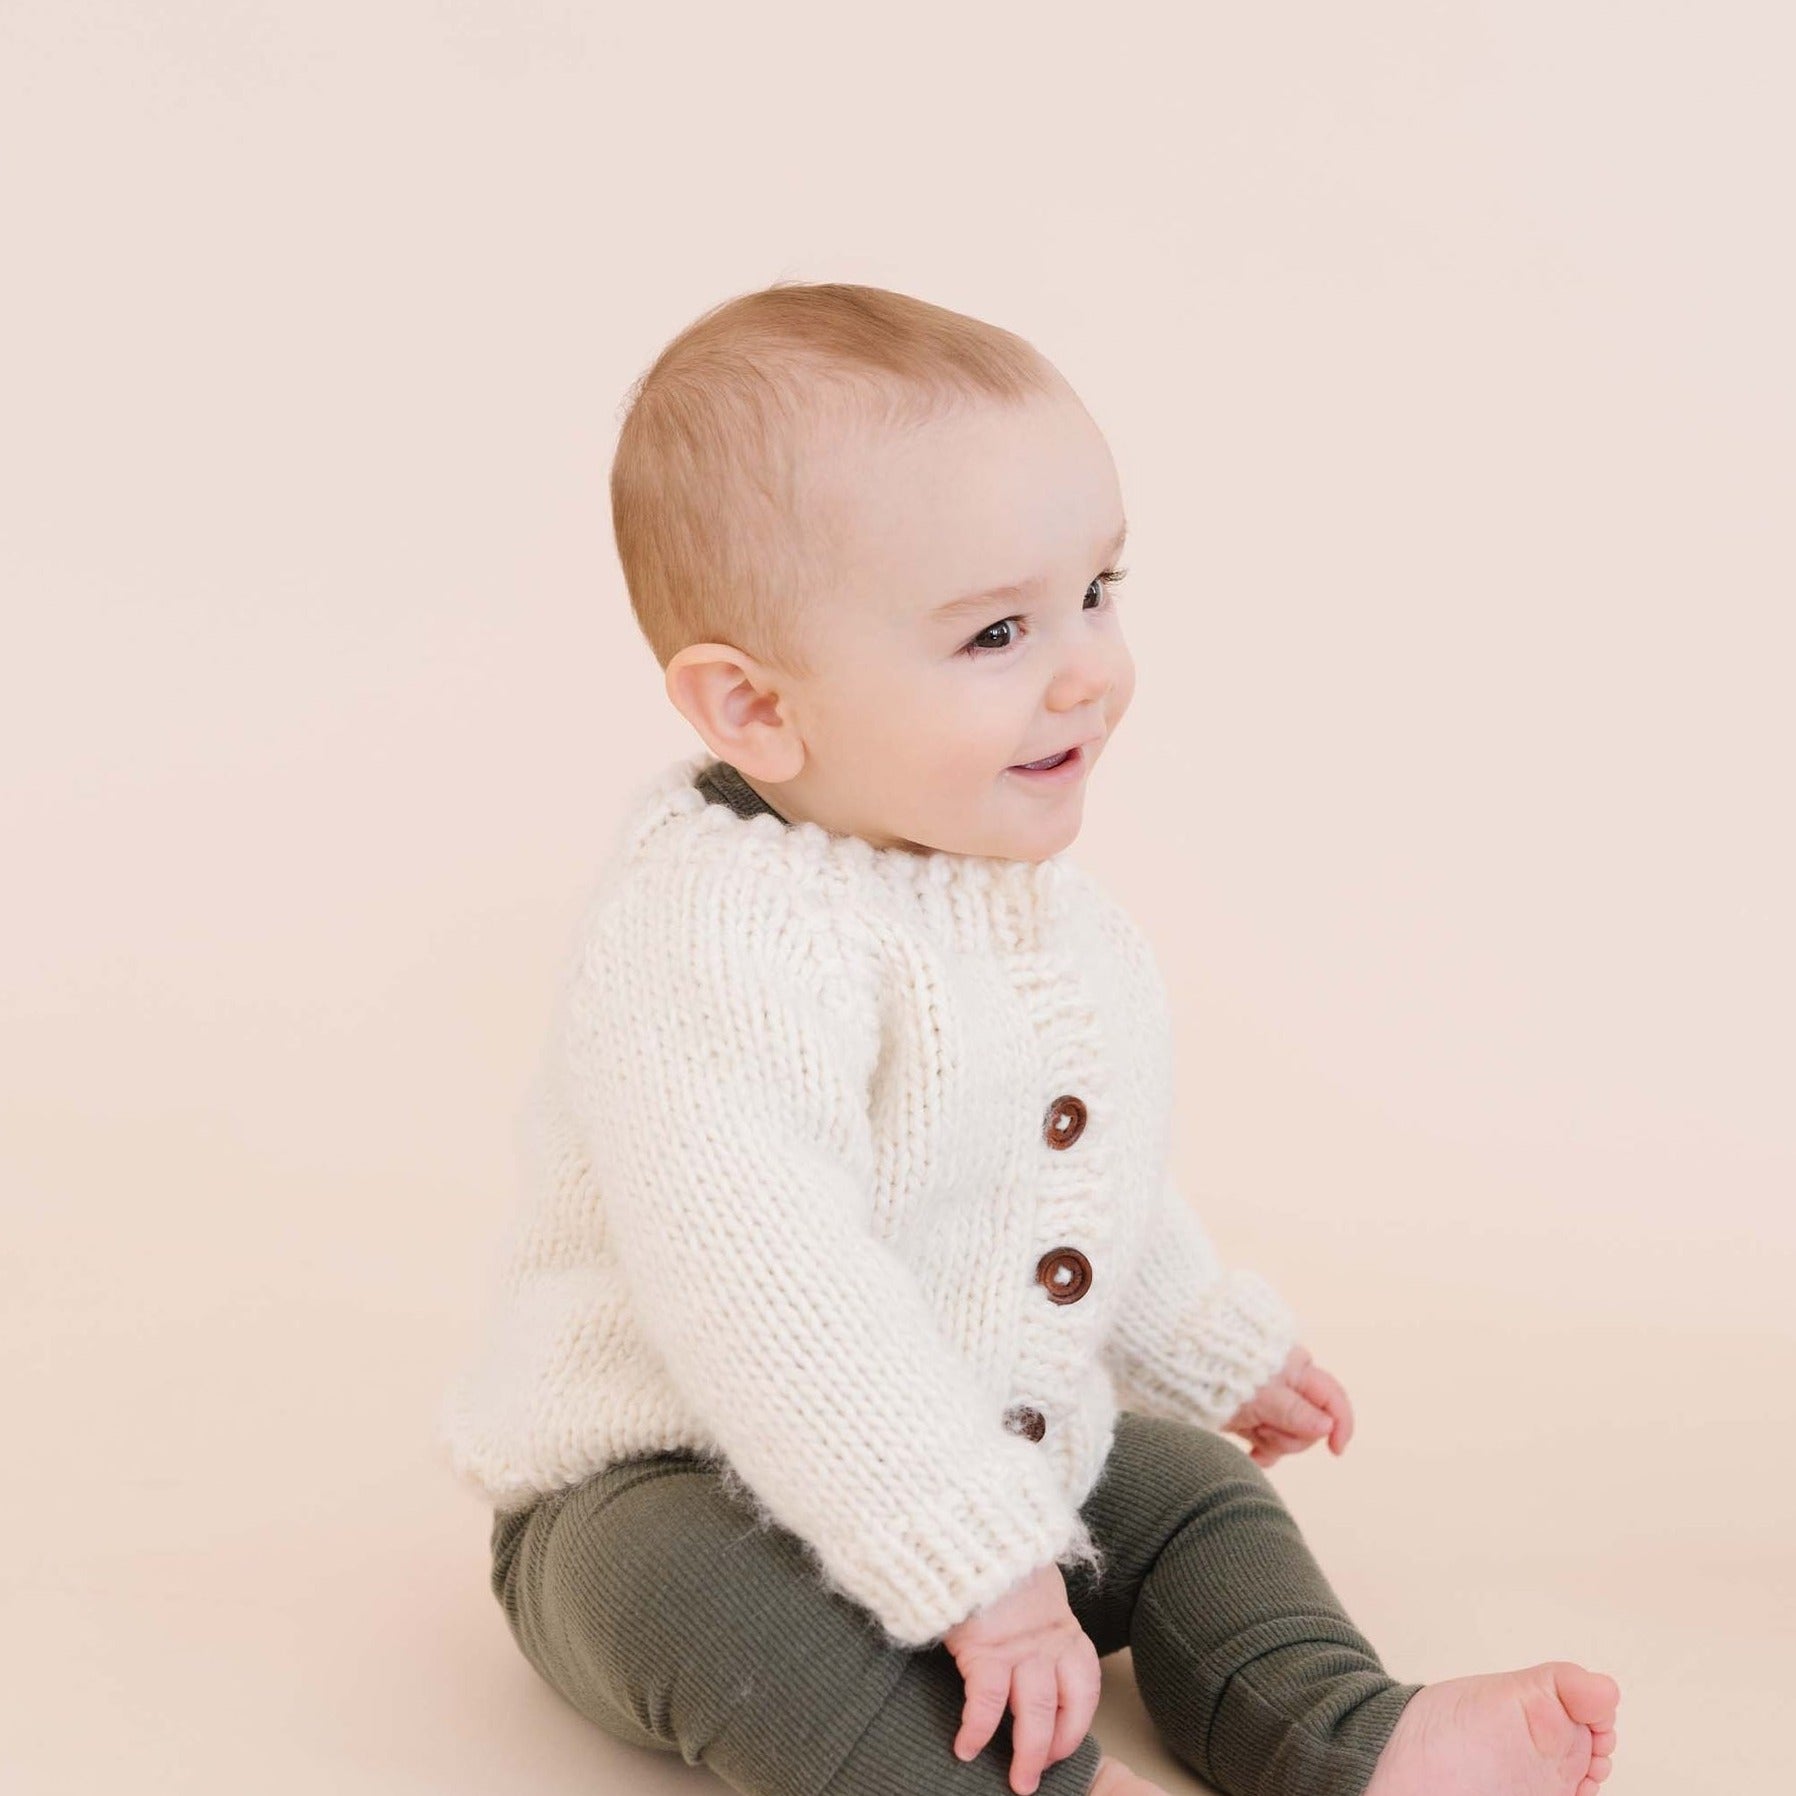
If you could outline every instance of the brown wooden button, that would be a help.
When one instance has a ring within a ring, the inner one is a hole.
[[[1005,1413],[1004,1424],[1009,1431],[1025,1436],[1034,1441],[1041,1441],[1045,1432],[1045,1419],[1039,1410],[1029,1406],[1016,1406]]]
[[[1049,1107],[1044,1120],[1043,1134],[1050,1147],[1060,1150],[1071,1146],[1083,1132],[1088,1116],[1086,1104],[1076,1096],[1066,1094],[1056,1098]]]
[[[1075,1248],[1063,1246],[1043,1255],[1038,1263],[1036,1277],[1055,1302],[1064,1304],[1076,1301],[1086,1293],[1092,1281],[1092,1267],[1086,1256]]]

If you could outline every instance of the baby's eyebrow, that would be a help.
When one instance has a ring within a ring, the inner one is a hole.
[[[1007,602],[1025,597],[1040,584],[1039,579],[986,589],[944,603],[929,613],[934,620],[951,620],[967,613],[988,609],[996,602]]]
[[[1043,577],[1039,576],[1031,579],[985,589],[946,602],[934,608],[929,615],[934,620],[952,619],[967,613],[986,609],[996,602],[1007,602],[1026,597],[1043,583]],[[1103,554],[1108,560],[1120,552],[1126,541],[1128,527],[1126,519]]]

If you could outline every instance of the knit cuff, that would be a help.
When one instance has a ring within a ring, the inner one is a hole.
[[[1099,1551],[1079,1510],[1072,1506],[1047,1461],[1033,1444],[1005,1435],[1006,1448],[972,1484],[958,1484],[938,1501],[907,1516],[898,1531],[858,1528],[823,1559],[824,1569],[842,1592],[872,1612],[894,1644],[913,1650],[935,1643],[942,1634],[1009,1591],[1031,1571],[1051,1561],[1066,1566],[1098,1563]]]
[[[1159,1411],[1219,1430],[1239,1407],[1281,1369],[1297,1339],[1297,1320],[1287,1303],[1263,1277],[1248,1269],[1234,1269],[1225,1274],[1198,1300],[1173,1336],[1152,1356],[1137,1359],[1130,1367],[1130,1380]]]

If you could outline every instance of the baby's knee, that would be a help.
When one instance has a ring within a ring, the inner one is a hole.
[[[1222,1483],[1276,1496],[1276,1488],[1265,1472],[1232,1438],[1199,1424],[1174,1418],[1130,1412],[1124,1417],[1130,1432],[1129,1451],[1131,1463],[1159,1474],[1179,1489],[1208,1488]]]

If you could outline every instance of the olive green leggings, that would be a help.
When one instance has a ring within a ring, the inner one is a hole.
[[[866,1610],[822,1585],[797,1537],[757,1517],[725,1489],[719,1469],[686,1452],[626,1460],[521,1512],[495,1515],[491,1582],[522,1653],[554,1690],[615,1739],[701,1763],[744,1796],[1009,1796],[1012,1718],[1008,1713],[983,1752],[964,1764],[950,1750],[962,1717],[965,1685],[945,1647],[895,1647]],[[1123,1409],[1111,1452],[1082,1509],[1105,1560],[1065,1572],[1070,1607],[1102,1656],[1130,1647],[1138,1693],[1162,1742],[1178,1761],[1228,1796],[1360,1796],[1404,1705],[1422,1686],[1394,1681],[1343,1609],[1266,1474],[1227,1437],[1187,1424]],[[1087,1796],[1102,1750],[1090,1732],[1070,1756],[1043,1769],[1039,1796]]]

